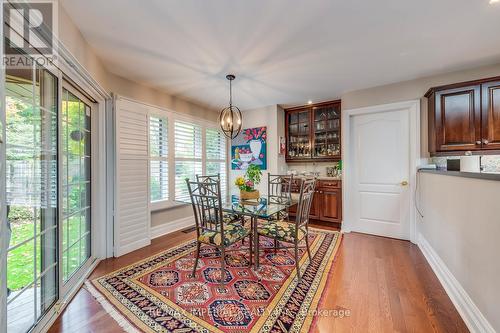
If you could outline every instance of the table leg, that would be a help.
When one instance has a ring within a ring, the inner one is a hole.
[[[257,222],[258,224],[257,218],[256,216],[252,216],[253,229],[254,245],[254,255],[255,269],[258,269],[259,267],[259,248],[257,230]]]

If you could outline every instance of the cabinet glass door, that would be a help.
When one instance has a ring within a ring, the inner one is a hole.
[[[340,107],[337,105],[328,105],[330,106],[318,107],[313,108],[313,116],[314,122],[313,126],[314,140],[313,139],[314,144],[312,154],[314,158],[328,158],[340,156]]]
[[[288,137],[288,157],[291,158],[297,158],[297,159],[310,157],[310,113],[308,109],[304,111],[289,113],[288,118]]]

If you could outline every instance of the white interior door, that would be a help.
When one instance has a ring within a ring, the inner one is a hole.
[[[352,118],[350,128],[352,181],[352,195],[350,196],[352,213],[351,230],[366,233],[402,239],[410,239],[410,190],[408,184],[410,172],[410,119],[408,110],[401,110],[357,115]]]

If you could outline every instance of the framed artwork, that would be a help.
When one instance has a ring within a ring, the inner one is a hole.
[[[250,164],[254,164],[260,166],[261,170],[267,170],[267,127],[262,127],[243,129],[238,136],[231,141],[231,170],[246,170]]]
[[[281,137],[283,136],[279,137],[279,154],[281,155],[285,155],[286,149],[286,144],[285,137]]]

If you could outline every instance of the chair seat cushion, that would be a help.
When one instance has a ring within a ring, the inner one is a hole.
[[[265,223],[259,225],[257,229],[258,234],[269,237],[288,242],[295,242],[295,224],[282,220],[272,221]],[[305,230],[299,228],[298,233],[298,241],[304,238],[306,234]]]
[[[223,221],[225,224],[237,222],[240,222],[241,218],[241,217],[235,214],[229,213],[223,213]],[[208,221],[213,220],[211,219],[207,219]],[[214,221],[212,222],[215,222],[215,218],[213,219]]]
[[[220,231],[214,231],[206,230],[202,232],[198,238],[198,241],[204,243],[219,246],[221,245],[228,246],[249,235],[251,231],[249,226],[243,226],[237,223],[232,223],[224,226],[224,244],[222,244],[221,235]]]
[[[239,215],[230,213],[224,213],[223,215],[223,219],[225,223],[237,222],[241,220],[241,217]]]

